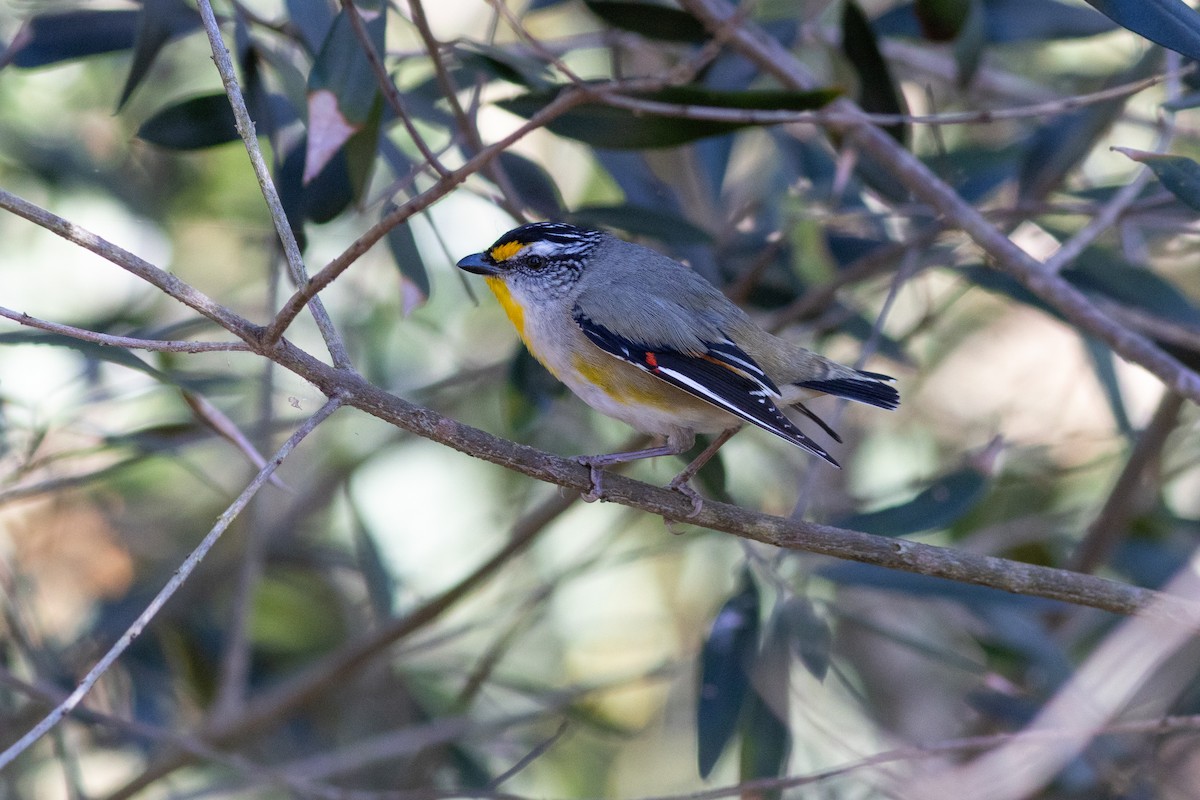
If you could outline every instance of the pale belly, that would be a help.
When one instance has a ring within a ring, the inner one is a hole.
[[[604,389],[587,380],[562,378],[563,382],[587,404],[601,413],[619,420],[644,433],[665,436],[675,430],[682,429],[705,434],[716,433],[739,424],[739,420],[727,412],[697,399],[690,395],[641,370],[617,361],[616,368],[626,372],[633,370],[638,374],[628,377],[649,384],[646,389],[653,392],[654,398],[650,403],[641,389],[635,392],[624,389]],[[613,357],[601,354],[615,361]]]

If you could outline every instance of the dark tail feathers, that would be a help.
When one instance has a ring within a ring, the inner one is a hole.
[[[828,379],[797,382],[798,386],[889,410],[897,408],[901,402],[898,391],[883,381],[894,381],[892,377],[879,373],[859,371],[859,377],[840,377]]]

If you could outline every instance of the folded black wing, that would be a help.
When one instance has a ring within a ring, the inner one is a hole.
[[[779,390],[753,359],[731,340],[703,343],[705,351],[692,353],[635,341],[616,333],[592,320],[576,305],[572,318],[591,342],[607,353],[635,366],[692,395],[778,436],[836,466],[840,466],[827,452],[801,431],[780,410],[773,400],[780,396]]]

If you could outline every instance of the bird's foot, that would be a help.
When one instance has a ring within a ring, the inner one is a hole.
[[[703,507],[704,499],[696,490],[692,488],[689,481],[691,476],[685,472],[678,475],[667,484],[667,488],[673,491],[680,493],[691,501],[692,506],[687,518],[692,519],[699,515]]]
[[[581,493],[581,498],[584,502],[593,503],[602,498],[602,485],[603,473],[599,466],[595,463],[595,457],[581,456],[574,459],[579,463],[589,469],[589,478],[590,486],[587,491]]]

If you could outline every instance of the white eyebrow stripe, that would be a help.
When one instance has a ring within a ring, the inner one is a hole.
[[[562,245],[546,240],[536,240],[522,248],[522,253],[530,253],[545,256],[551,256],[563,250]]]

